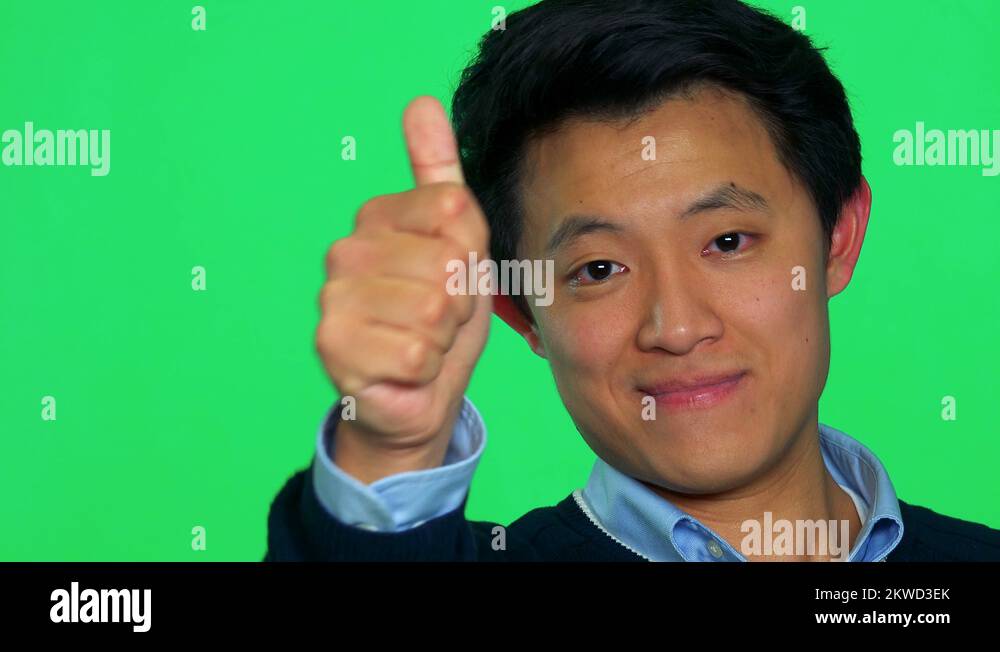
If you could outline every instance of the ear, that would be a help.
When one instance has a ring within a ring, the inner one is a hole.
[[[866,178],[862,175],[860,187],[843,206],[840,215],[831,235],[831,241],[826,263],[827,295],[831,297],[841,292],[849,283],[857,264],[867,227],[872,203],[872,191]]]
[[[507,324],[526,340],[532,350],[542,358],[547,358],[535,324],[524,315],[511,296],[499,294],[493,297],[493,310]]]

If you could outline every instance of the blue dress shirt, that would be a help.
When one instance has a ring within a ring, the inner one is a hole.
[[[329,513],[343,523],[375,531],[403,531],[456,509],[462,502],[487,442],[484,422],[472,402],[465,398],[442,467],[394,474],[366,485],[336,466],[330,453],[340,406],[332,406],[319,430],[312,470],[317,499]],[[596,526],[631,551],[652,561],[746,561],[745,557],[717,534],[630,476],[620,472],[597,457],[586,486],[573,492],[573,499]],[[821,452],[828,471],[855,503],[863,528],[848,556],[848,561],[881,561],[896,547],[903,535],[903,523],[896,494],[884,466],[870,450],[841,431],[819,423]]]

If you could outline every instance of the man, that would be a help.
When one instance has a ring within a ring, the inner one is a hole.
[[[845,433],[818,423],[818,405],[830,364],[828,300],[847,286],[858,261],[869,217],[872,191],[861,173],[860,145],[843,88],[806,36],[737,0],[634,0],[612,3],[548,0],[509,16],[506,30],[486,34],[453,99],[454,137],[441,105],[427,97],[413,101],[403,117],[416,188],[372,199],[360,209],[352,235],[331,245],[316,343],[327,372],[340,393],[353,401],[351,419],[332,409],[320,431],[313,468],[297,473],[278,494],[269,516],[268,560],[544,560],[701,561],[792,560],[1000,560],[1000,532],[899,501],[886,470],[873,453]],[[484,424],[464,393],[486,340],[493,310],[550,364],[561,399],[598,459],[587,485],[552,507],[534,509],[507,527],[463,518],[469,483],[486,441]],[[452,262],[476,259],[553,261],[552,304],[511,296],[448,291]]]

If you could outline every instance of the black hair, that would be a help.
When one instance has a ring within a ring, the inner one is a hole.
[[[452,119],[466,181],[483,208],[491,230],[491,256],[496,260],[515,260],[523,218],[519,191],[521,164],[526,143],[573,117],[613,120],[637,117],[672,96],[706,83],[742,94],[761,118],[776,147],[781,163],[807,188],[819,214],[827,248],[842,205],[861,183],[861,151],[845,90],[810,39],[770,13],[733,0],[544,0],[507,16],[505,29],[490,30],[480,40],[478,53],[463,72],[452,102]],[[524,297],[517,297],[520,308],[531,319]]]

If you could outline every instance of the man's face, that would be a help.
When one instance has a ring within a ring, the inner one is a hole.
[[[795,442],[815,428],[817,403],[827,378],[829,362],[828,294],[824,238],[818,215],[805,187],[784,168],[762,123],[743,98],[707,88],[670,100],[632,124],[574,120],[528,146],[524,187],[524,227],[518,257],[555,260],[554,303],[546,307],[531,305],[539,344],[535,349],[549,360],[560,395],[583,437],[600,457],[624,473],[679,493],[714,493],[745,485],[772,467]],[[744,373],[725,398],[707,406],[704,395],[682,406],[683,397],[660,391],[671,380],[730,373]],[[564,224],[574,216],[584,217],[585,228],[567,230]],[[562,226],[562,238],[554,250],[547,249]]]

